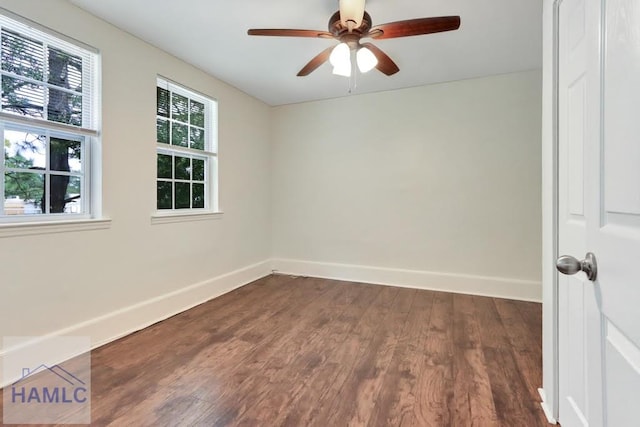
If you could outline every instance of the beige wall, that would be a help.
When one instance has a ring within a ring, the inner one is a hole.
[[[110,229],[1,238],[0,336],[60,333],[91,336],[95,345],[105,342],[268,273],[272,267],[283,271],[374,282],[535,299],[540,295],[540,72],[536,71],[273,108],[61,0],[2,0],[0,6],[100,49],[102,61],[102,97],[103,197],[104,215],[112,219]],[[217,220],[151,225],[155,204],[155,83],[159,74],[220,100],[220,204],[225,216]]]
[[[113,220],[110,229],[44,235],[0,238],[1,281],[0,288],[0,335],[40,335],[62,330],[76,334],[90,334],[96,343],[131,330],[269,272],[266,263],[226,276],[221,276],[268,260],[270,254],[269,107],[191,66],[90,15],[65,1],[53,0],[41,1],[5,0],[0,6],[98,48],[102,59],[102,96],[103,198],[104,214]],[[218,220],[151,225],[150,218],[155,209],[155,86],[159,74],[219,100],[220,204],[225,216]]]
[[[273,255],[280,270],[371,281],[536,299],[540,299],[541,194],[541,75],[540,70],[394,91],[279,107],[273,113]]]

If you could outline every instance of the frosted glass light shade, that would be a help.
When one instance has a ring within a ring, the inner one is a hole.
[[[365,9],[365,0],[340,0],[339,2],[340,16],[341,22],[343,26],[349,28],[349,21],[353,22],[351,28],[357,28],[361,25]]]
[[[376,57],[371,51],[371,50],[365,47],[363,47],[358,50],[357,55],[357,64],[359,69],[363,74],[373,69],[379,63]]]
[[[334,66],[333,70],[333,74],[346,77],[350,77],[351,75],[351,67],[350,65],[348,66]]]
[[[346,43],[339,43],[332,51],[329,60],[331,64],[334,68],[338,68],[342,69],[346,68],[351,69],[350,48]]]

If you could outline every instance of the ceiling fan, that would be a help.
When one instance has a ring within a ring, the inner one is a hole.
[[[366,38],[377,40],[428,34],[449,31],[458,29],[460,25],[460,16],[449,16],[422,18],[399,21],[373,26],[371,17],[365,10],[365,0],[339,0],[339,9],[329,20],[328,31],[292,29],[248,29],[248,35],[257,36],[275,36],[336,39],[341,43],[336,46],[332,46],[326,49],[312,59],[298,72],[297,76],[307,76],[328,60],[333,67],[333,74],[349,77],[357,64],[359,70],[364,73],[374,68],[389,76],[398,72],[399,68],[390,57],[370,42],[361,43],[361,39]]]

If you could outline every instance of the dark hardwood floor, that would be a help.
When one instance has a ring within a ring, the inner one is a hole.
[[[547,423],[538,403],[537,387],[541,386],[541,305],[501,299],[287,276],[269,276],[92,352],[92,421],[97,426],[415,426],[543,426]]]

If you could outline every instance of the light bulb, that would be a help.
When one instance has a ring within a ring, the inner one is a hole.
[[[339,43],[332,51],[329,60],[331,64],[335,67],[340,68],[350,68],[350,50],[349,46],[345,43]]]
[[[349,46],[345,43],[339,43],[333,50],[330,56],[329,60],[333,67],[333,74],[348,77],[351,75],[351,61],[350,57],[351,53]]]
[[[373,69],[379,63],[376,57],[371,51],[371,50],[365,47],[363,47],[358,50],[357,55],[357,62],[359,70],[363,73],[365,73]]]

